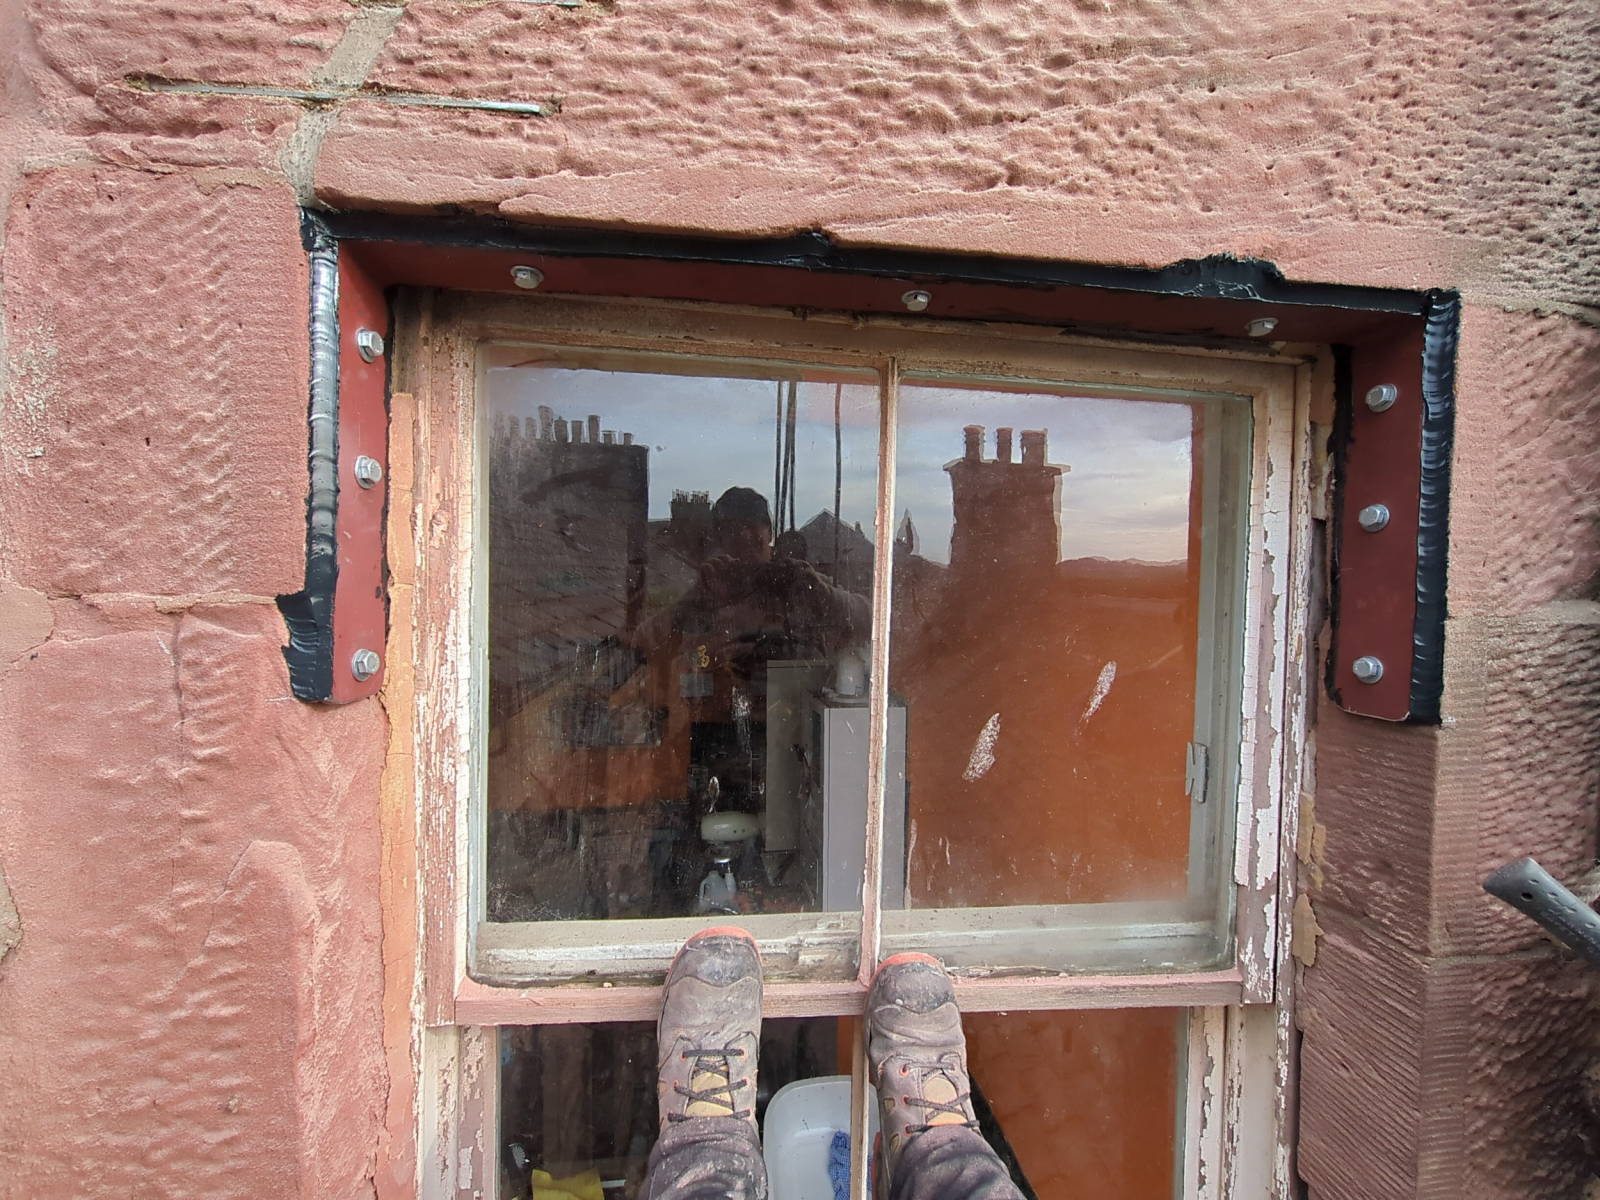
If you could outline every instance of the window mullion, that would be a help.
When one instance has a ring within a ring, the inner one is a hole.
[[[875,515],[876,567],[873,578],[869,714],[869,747],[859,977],[863,983],[869,982],[879,960],[882,921],[883,819],[886,789],[889,700],[889,654],[893,566],[893,533],[899,368],[897,359],[888,359],[881,375],[878,453],[878,490]],[[857,1024],[852,1060],[851,1200],[867,1200],[871,1155],[867,1133],[870,1119],[865,1050],[867,1022],[865,1016]]]

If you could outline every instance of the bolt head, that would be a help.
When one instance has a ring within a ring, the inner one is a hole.
[[[545,277],[543,272],[537,268],[529,265],[518,265],[512,267],[510,272],[514,285],[519,288],[527,290],[535,290],[541,286]]]
[[[365,649],[359,649],[352,654],[351,666],[352,674],[356,680],[364,682],[377,674],[382,664],[381,656],[375,650]]]
[[[365,489],[372,488],[383,480],[383,468],[381,463],[373,457],[366,455],[359,455],[353,465],[354,476],[359,486]]]
[[[1373,386],[1365,395],[1365,402],[1370,411],[1377,413],[1385,412],[1394,406],[1398,398],[1398,390],[1396,386],[1388,383]]]
[[[355,340],[357,350],[363,361],[370,363],[383,355],[385,351],[385,343],[381,334],[374,330],[362,328],[357,331]]]
[[[1390,520],[1390,513],[1386,505],[1379,503],[1365,506],[1359,511],[1357,519],[1360,526],[1364,531],[1371,533],[1379,532],[1386,527]]]
[[[901,298],[903,305],[908,311],[916,313],[926,311],[930,305],[932,297],[929,291],[921,289],[914,289],[904,292]]]
[[[1246,333],[1253,338],[1262,338],[1271,334],[1277,328],[1278,322],[1276,318],[1265,317],[1251,320],[1246,324]]]
[[[1352,663],[1352,671],[1358,681],[1364,684],[1370,685],[1378,683],[1382,679],[1384,672],[1384,666],[1381,660],[1372,656],[1361,656]]]

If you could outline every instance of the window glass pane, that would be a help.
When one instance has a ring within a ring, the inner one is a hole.
[[[964,1017],[977,1110],[985,1134],[1007,1160],[1025,1193],[1042,1199],[1090,1195],[1111,1200],[1171,1200],[1180,1168],[1178,1096],[1186,1014],[1177,1010],[1145,1010],[979,1014]]]
[[[1235,754],[1225,727],[1237,703],[1235,662],[1249,419],[1244,402],[1167,396],[1076,395],[1015,387],[911,382],[900,390],[891,686],[905,716],[904,857],[886,856],[886,931],[893,947],[940,924],[893,911],[1025,906],[1035,910],[1017,929],[1069,921],[1057,906],[1100,906],[1098,919],[1113,930],[1146,918],[1198,917],[1212,931],[1224,917],[1223,857]],[[965,960],[984,962],[980,932],[967,921]]]
[[[1172,1010],[970,1014],[964,1019],[980,1127],[1030,1197],[1080,1195],[1092,1180],[1092,1194],[1118,1200],[1164,1200],[1172,1195],[1179,1162],[1178,1101],[1185,1014]],[[505,1028],[500,1032],[500,1195],[526,1197],[535,1170],[559,1180],[598,1181],[608,1198],[637,1197],[657,1131],[654,1025],[633,1023]],[[809,1119],[848,1129],[849,1054],[856,1034],[850,1019],[814,1018],[764,1021],[759,1065],[757,1109],[769,1165],[775,1154],[813,1154],[811,1143],[786,1142],[767,1120],[771,1099],[788,1084],[827,1077],[835,1083],[828,1101],[808,1101]],[[815,1164],[783,1169],[790,1178]]]
[[[878,386],[875,377],[763,365],[498,348],[485,370],[488,545],[487,917],[502,922],[838,911],[859,908],[867,757],[866,691],[876,485]]]
[[[501,1196],[528,1196],[533,1171],[544,1171],[557,1180],[586,1177],[598,1180],[608,1200],[637,1197],[658,1128],[655,1026],[648,1023],[503,1028],[500,1034]],[[832,1018],[770,1019],[763,1022],[758,1072],[757,1117],[763,1121],[772,1096],[785,1085],[803,1079],[841,1076],[847,1096],[850,1046],[848,1023]]]

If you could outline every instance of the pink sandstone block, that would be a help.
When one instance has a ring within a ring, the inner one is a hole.
[[[1457,447],[1451,522],[1451,612],[1458,614],[1505,614],[1526,611],[1549,601],[1594,597],[1600,582],[1600,444],[1592,434],[1600,421],[1600,328],[1569,315],[1506,312],[1469,304],[1464,313],[1458,377]]]
[[[141,603],[118,600],[58,621],[55,636],[0,680],[0,766],[16,804],[0,833],[0,854],[23,925],[22,941],[0,972],[0,1058],[12,1066],[6,1119],[0,1122],[0,1156],[29,1196],[127,1197],[157,1179],[172,1196],[359,1195],[368,1190],[385,1089],[381,1045],[377,830],[372,818],[385,729],[377,704],[318,710],[289,700],[280,657],[277,613],[267,604],[236,605],[164,615]]]
[[[32,0],[29,6],[34,37],[43,62],[82,93],[131,77],[152,76],[172,80],[291,86],[306,84],[332,51],[351,16],[351,7],[331,0],[173,0],[156,11],[138,0]]]
[[[1408,2],[1360,11],[1265,9],[1239,0],[1198,9],[1150,1],[1099,9],[1026,0],[974,10],[943,0],[819,19],[811,5],[681,1],[551,12],[509,2],[461,7],[427,0],[409,5],[372,76],[383,87],[501,100],[555,100],[562,197],[545,191],[543,157],[505,182],[508,216],[652,224],[649,179],[667,171],[706,171],[705,186],[681,199],[706,231],[740,232],[765,222],[725,182],[793,173],[804,183],[787,189],[799,222],[918,242],[956,240],[939,216],[953,200],[962,225],[974,218],[959,197],[977,198],[980,250],[1000,241],[999,224],[1068,211],[1073,220],[1034,221],[1034,234],[1004,253],[1145,261],[1231,250],[1340,269],[1339,278],[1473,285],[1577,299],[1594,294],[1596,234],[1574,196],[1600,165],[1600,139],[1560,82],[1579,67],[1587,24],[1582,0],[1552,0],[1539,6],[1540,39],[1522,37],[1526,14]],[[526,136],[510,117],[483,135],[511,148]],[[622,176],[642,211],[620,216],[611,178]],[[376,189],[365,198],[374,208],[410,203],[407,193]],[[343,143],[337,153],[378,160],[381,148]],[[1097,227],[1133,230],[1120,253]],[[1161,230],[1180,232],[1188,255],[1171,255]],[[1517,182],[1486,202],[1485,178]]]
[[[297,589],[303,577],[306,473],[307,284],[292,196],[283,188],[219,187],[208,192],[186,177],[72,168],[36,177],[18,194],[3,255],[11,395],[0,425],[4,453],[0,505],[17,581],[54,593],[240,591],[267,595]]]
[[[1304,972],[1296,1018],[1302,1031],[1299,1171],[1315,1197],[1511,1200],[1526,1196],[1579,1197],[1591,1165],[1584,1141],[1593,1118],[1583,1102],[1584,1077],[1593,1059],[1594,986],[1585,967],[1555,950],[1498,958],[1430,958],[1407,953],[1370,925],[1336,916],[1328,917],[1316,967]]]

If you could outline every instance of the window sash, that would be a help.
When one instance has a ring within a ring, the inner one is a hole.
[[[454,1012],[458,998],[470,1009],[521,1022],[562,1008],[537,981],[564,977],[557,960],[566,951],[585,959],[575,931],[541,925],[492,931],[482,921],[484,826],[481,801],[484,662],[486,606],[481,600],[485,547],[482,496],[458,481],[478,478],[479,421],[476,350],[487,341],[633,354],[669,352],[713,359],[878,370],[886,382],[880,410],[878,544],[892,545],[894,433],[898,373],[1073,387],[1075,394],[1206,393],[1247,397],[1254,417],[1244,619],[1239,622],[1243,682],[1234,863],[1236,963],[1216,970],[1056,976],[1005,1001],[1008,1006],[1081,1007],[1139,1002],[1149,994],[1168,1005],[1270,1000],[1276,947],[1277,820],[1281,782],[1287,594],[1281,580],[1263,579],[1265,561],[1289,563],[1290,535],[1294,363],[1251,352],[1155,352],[1063,337],[1044,343],[1038,331],[999,327],[955,335],[914,322],[873,321],[858,329],[828,318],[804,321],[714,310],[664,314],[659,306],[564,300],[504,301],[442,299],[428,371],[423,439],[455,475],[450,486],[418,489],[419,569],[444,596],[437,635],[418,639],[421,721],[427,736],[429,858],[451,865],[437,876],[453,884],[428,891],[424,918],[430,1012],[436,1020]],[[615,928],[593,947],[591,961],[612,957],[622,942],[634,948],[617,958],[620,970],[584,966],[614,988],[583,987],[594,1020],[633,1006],[640,970],[666,965],[659,953],[678,940],[674,922],[652,922],[661,936]],[[864,890],[855,981],[792,985],[796,1006],[811,992],[859,998],[885,936],[876,886]],[[873,697],[886,698],[889,572],[874,575]],[[879,759],[869,767],[869,814],[882,816],[885,701],[871,715]],[[819,929],[809,948],[823,971],[840,974],[850,936]],[[1060,931],[1065,947],[1094,947],[1094,913],[1078,912]],[[1151,946],[1175,934],[1170,921],[1123,927]],[[963,979],[964,1004],[988,1007],[978,993],[999,980]],[[529,993],[525,1002],[481,1004],[485,994]],[[785,938],[802,938],[798,930],[773,934],[781,962]],[[881,881],[882,861],[869,854],[872,882]],[[956,941],[971,934],[954,927],[938,935]],[[941,918],[916,916],[918,930]]]

